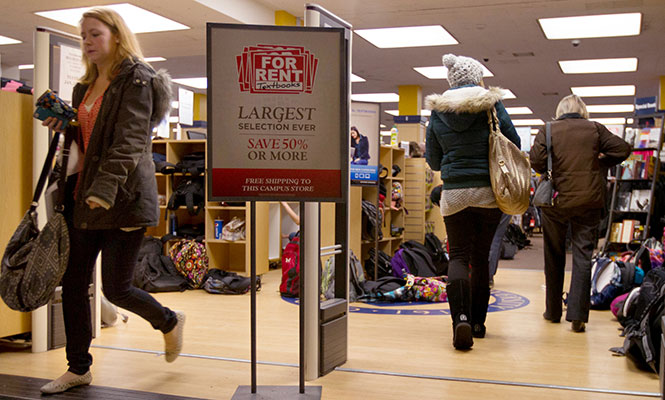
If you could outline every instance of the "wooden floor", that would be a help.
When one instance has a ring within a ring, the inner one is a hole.
[[[658,376],[635,369],[628,359],[612,356],[608,348],[622,345],[617,323],[609,311],[592,311],[586,333],[572,333],[569,323],[551,324],[541,317],[544,307],[543,269],[519,269],[511,261],[511,268],[499,268],[495,288],[504,300],[492,298],[508,308],[488,314],[486,338],[476,340],[472,350],[467,352],[455,351],[451,344],[451,318],[445,312],[447,304],[425,304],[413,306],[387,307],[352,304],[357,307],[400,310],[389,314],[351,312],[349,320],[349,359],[340,369],[307,384],[322,386],[322,399],[413,399],[426,397],[436,399],[632,399],[659,397]],[[136,315],[130,315],[128,323],[105,329],[93,343],[93,385],[212,399],[229,399],[240,385],[250,385],[249,296],[211,295],[199,290],[182,293],[167,293],[156,296],[164,305],[187,312],[184,355],[173,364],[165,363],[160,353],[163,345],[162,336]],[[278,293],[279,271],[272,271],[263,278],[263,289],[258,296],[258,385],[298,386],[298,307],[281,299]],[[7,351],[0,353],[0,373],[42,378],[56,378],[66,369],[64,349],[34,354],[27,351]],[[542,260],[542,255],[526,253],[540,251],[537,245],[534,249],[521,251],[518,260]]]

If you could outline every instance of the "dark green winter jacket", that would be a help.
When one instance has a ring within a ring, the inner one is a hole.
[[[151,140],[152,130],[170,110],[171,85],[169,75],[162,71],[156,72],[148,65],[140,61],[127,59],[120,65],[119,72],[107,87],[85,154],[83,168],[80,174],[74,209],[74,226],[81,229],[112,229],[116,228],[154,226],[158,224],[160,215]],[[78,108],[89,86],[78,83],[73,89],[73,107]],[[102,208],[90,209],[85,200],[90,196],[99,198],[110,206],[109,210]]]
[[[501,132],[520,148],[520,139],[501,101],[503,89],[497,88],[486,89],[482,87],[469,85],[448,90],[440,95],[431,95],[426,97],[426,107],[432,110],[426,137],[426,159],[433,171],[441,171],[443,190],[476,187],[490,186],[489,169],[489,137],[488,110],[496,108]]]

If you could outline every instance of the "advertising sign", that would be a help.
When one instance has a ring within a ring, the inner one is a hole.
[[[342,29],[239,25],[209,23],[207,27],[208,125],[208,157],[209,201],[225,200],[264,201],[273,200],[342,201],[348,180],[348,108],[347,49]]]
[[[379,147],[380,104],[375,103],[351,102],[351,106],[350,153],[350,175],[351,183],[355,185],[375,185],[378,181]]]
[[[646,115],[651,114],[656,112],[657,108],[657,100],[655,96],[650,96],[652,97],[635,98],[635,115]]]
[[[80,48],[65,45],[61,45],[60,49],[59,84],[59,95],[63,100],[71,102],[72,97],[73,88],[78,81],[85,73],[84,66],[82,60],[82,52]]]

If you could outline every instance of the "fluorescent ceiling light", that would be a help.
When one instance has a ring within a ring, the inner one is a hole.
[[[147,62],[158,62],[165,61],[167,60],[163,57],[159,57],[159,56],[157,57],[146,57],[144,60]]]
[[[18,68],[19,70],[23,70],[34,69],[34,64],[25,64],[23,65],[19,65]]]
[[[171,108],[174,109],[178,109],[179,107],[179,102],[175,100],[171,102]]]
[[[515,94],[511,91],[507,89],[502,89],[503,95],[502,99],[506,100],[507,99],[514,99],[516,98]]]
[[[586,108],[589,113],[613,113],[630,112],[634,112],[634,104],[613,104],[609,105],[587,105]]]
[[[395,93],[373,93],[369,94],[351,94],[351,100],[356,101],[379,102],[399,102],[399,95]]]
[[[585,60],[558,61],[558,62],[564,74],[605,73],[620,72],[631,72],[636,71],[638,62],[637,58],[634,57],[630,58],[593,59]]]
[[[378,48],[394,48],[417,47],[432,46],[451,45],[458,44],[458,41],[440,25],[425,26],[402,27],[390,28],[366,29],[355,30],[354,32]]]
[[[532,110],[530,108],[526,107],[506,107],[506,110],[509,115],[518,115],[533,114]]]
[[[420,112],[420,116],[428,117],[431,116],[431,110],[423,109]],[[384,112],[394,116],[398,116],[399,115],[399,111],[397,110],[385,110]]]
[[[382,124],[380,124],[380,128],[387,128],[386,125]]]
[[[207,89],[207,77],[198,77],[196,78],[186,78],[172,79],[173,82],[186,86],[187,86],[199,89]]]
[[[534,128],[530,130],[530,132],[532,135],[536,135],[539,131],[539,129]]]
[[[151,12],[127,3],[104,5],[103,7],[112,9],[120,14],[127,24],[130,30],[135,33],[157,32],[190,29],[189,27]],[[69,25],[78,27],[78,25],[83,13],[95,7],[82,7],[76,8],[37,12],[34,14],[47,18]]]
[[[169,119],[169,123],[178,123],[179,121],[179,117],[177,116],[170,116]]]
[[[632,124],[634,123],[634,119],[632,118],[627,118],[626,123],[628,124]]]
[[[514,126],[524,126],[543,125],[544,121],[540,119],[513,119],[512,122]]]
[[[429,79],[447,79],[447,75],[448,71],[447,67],[443,66],[431,66],[429,67],[414,67],[413,69],[417,72],[421,74]],[[490,71],[483,65],[483,77],[494,77],[493,73]]]
[[[589,121],[594,121],[600,123],[604,125],[624,125],[626,122],[626,118],[590,118]]]
[[[641,13],[626,13],[622,14],[611,14],[569,17],[553,18],[543,18],[538,20],[545,35],[549,39],[571,39],[605,37],[632,36],[640,34],[641,24]]]
[[[0,45],[5,45],[22,43],[22,41],[14,39],[0,35]]]
[[[359,82],[365,82],[367,81],[363,78],[352,73],[351,76],[351,81],[352,83]]]
[[[597,86],[575,87],[571,87],[572,93],[578,96],[583,97],[598,97],[621,96],[635,96],[635,85],[616,85],[614,86]]]

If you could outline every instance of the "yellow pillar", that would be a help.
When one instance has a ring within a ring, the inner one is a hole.
[[[193,117],[194,120],[198,120],[207,121],[207,94],[195,93],[194,92]]]
[[[297,24],[297,18],[291,14],[286,11],[282,10],[279,10],[275,11],[275,25],[280,26],[296,26]]]
[[[665,110],[665,76],[661,76],[660,78],[659,91],[659,97],[658,110]]]
[[[421,109],[421,102],[422,96],[421,91],[421,87],[417,85],[401,85],[398,87],[399,101],[399,115],[420,115]]]

